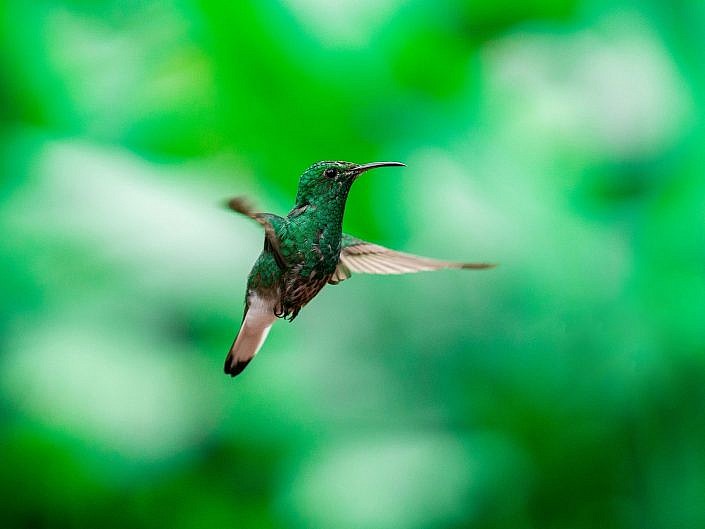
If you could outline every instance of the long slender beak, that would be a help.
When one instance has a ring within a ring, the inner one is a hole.
[[[372,163],[364,164],[357,166],[354,171],[357,177],[362,173],[369,170],[381,167],[398,166],[405,166],[405,164],[400,162],[374,162]]]

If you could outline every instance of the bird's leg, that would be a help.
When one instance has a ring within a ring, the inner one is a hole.
[[[254,212],[250,205],[244,197],[235,197],[227,201],[227,206],[232,210],[248,217],[259,223],[265,229],[265,237],[271,250],[272,251],[279,266],[283,269],[287,267],[287,263],[281,252],[279,240],[274,227],[265,214]]]

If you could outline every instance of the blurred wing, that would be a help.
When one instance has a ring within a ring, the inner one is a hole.
[[[343,234],[342,247],[338,265],[335,272],[329,282],[336,284],[348,278],[354,273],[381,274],[400,274],[439,270],[448,268],[463,269],[485,269],[494,267],[496,265],[484,263],[464,263],[438,260],[396,251]]]
[[[254,220],[260,224],[265,230],[265,239],[267,246],[272,252],[279,267],[283,269],[287,267],[286,261],[280,250],[279,238],[272,222],[273,220],[280,221],[284,219],[273,214],[255,212],[253,208],[246,198],[240,196],[229,199],[225,205],[230,209]]]

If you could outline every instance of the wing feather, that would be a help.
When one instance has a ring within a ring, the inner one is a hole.
[[[485,269],[494,267],[496,265],[485,263],[467,263],[439,260],[397,251],[344,234],[338,266],[330,281],[333,285],[350,277],[352,273],[383,274],[399,274],[446,269]]]

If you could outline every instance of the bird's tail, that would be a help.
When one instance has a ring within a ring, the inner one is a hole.
[[[256,354],[264,342],[275,319],[274,313],[270,310],[263,310],[261,307],[251,306],[246,314],[239,332],[226,358],[224,366],[224,372],[234,377],[241,373]]]

